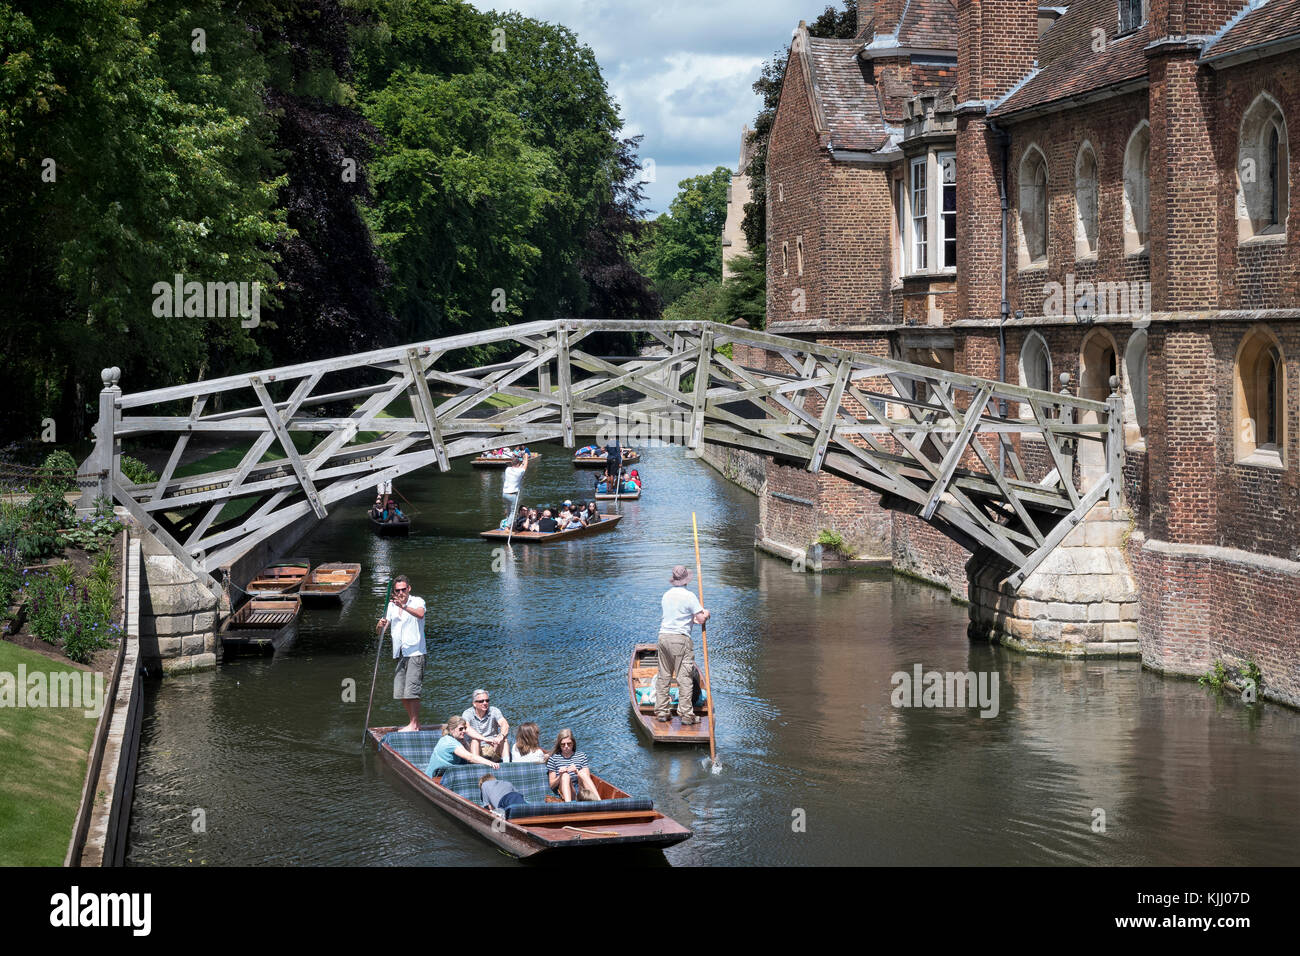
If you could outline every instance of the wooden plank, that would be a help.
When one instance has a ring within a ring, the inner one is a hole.
[[[186,432],[179,437],[159,478],[155,485],[152,500],[159,500],[170,482],[176,467],[190,439],[190,432]],[[208,395],[200,395],[193,399],[191,410],[188,420],[192,425],[200,416],[208,400]]]
[[[425,367],[415,348],[407,349],[405,360],[415,393],[418,412],[422,417],[435,453],[439,469],[443,472],[450,471],[450,466],[438,422],[437,412],[432,401],[425,374]]]
[[[706,328],[700,338],[699,354],[695,376],[691,415],[688,430],[687,447],[697,451],[701,440],[704,423],[705,405],[709,380],[713,347],[713,333],[711,329]]]
[[[557,357],[557,371],[559,380],[561,424],[563,429],[564,447],[570,449],[575,448],[573,421],[573,401],[568,332],[562,325],[558,330]]]
[[[835,380],[825,404],[819,430],[813,442],[807,470],[814,473],[820,470],[835,424],[844,390],[848,382],[852,367],[848,360],[841,360],[836,373]]]
[[[1060,483],[1068,497],[1073,508],[1077,509],[1080,502],[1078,494],[1074,487],[1072,462],[1068,463],[1059,450],[1057,440],[1047,429],[1048,422],[1041,404],[1036,400],[1031,399],[1029,403],[1041,431],[1044,442],[1056,468]]]
[[[984,408],[992,391],[990,387],[982,389],[968,408],[965,419],[957,436],[948,450],[940,466],[940,473],[933,486],[926,504],[922,510],[922,518],[928,520],[932,517],[941,496],[947,488],[961,459],[977,428]],[[956,420],[957,411],[948,401],[942,385],[937,390],[939,394],[944,396],[944,404]]]
[[[252,386],[267,413],[267,419],[289,460],[290,464],[312,507],[318,518],[326,517],[327,513],[318,495],[313,481],[297,451],[296,447],[285,428],[279,414],[273,406],[268,393],[260,378],[253,377]],[[316,375],[311,381],[318,381],[320,375]]]

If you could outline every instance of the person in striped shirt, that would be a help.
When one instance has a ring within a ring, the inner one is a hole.
[[[576,799],[591,801],[601,799],[590,773],[588,758],[577,747],[576,739],[570,729],[566,728],[561,730],[557,736],[554,749],[546,764],[550,786],[566,803]]]

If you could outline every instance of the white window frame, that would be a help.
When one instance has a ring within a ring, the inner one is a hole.
[[[929,247],[930,200],[928,156],[921,156],[910,160],[908,166],[909,222],[911,263],[913,272],[929,272]]]
[[[899,268],[902,276],[956,276],[956,265],[944,265],[947,248],[944,220],[952,219],[955,234],[957,210],[945,213],[943,209],[943,194],[946,187],[953,191],[955,208],[956,176],[960,174],[955,169],[956,154],[953,149],[936,147],[907,160],[905,178],[898,181],[898,239],[901,249]],[[946,158],[952,158],[954,166],[954,180],[950,185],[943,182],[942,162]],[[917,209],[919,191],[924,208]],[[924,263],[919,253],[924,250]]]

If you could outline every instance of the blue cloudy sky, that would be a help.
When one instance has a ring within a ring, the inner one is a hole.
[[[481,9],[516,10],[528,16],[565,25],[593,50],[624,119],[626,135],[644,134],[640,157],[654,160],[655,181],[645,187],[650,209],[665,212],[680,180],[722,165],[734,169],[738,160],[742,125],[752,122],[761,102],[750,90],[765,59],[787,44],[798,20],[815,18],[829,0],[645,0],[506,0],[502,2],[472,1]]]

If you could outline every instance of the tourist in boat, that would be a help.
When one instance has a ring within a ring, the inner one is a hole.
[[[587,526],[597,523],[603,519],[597,508],[595,500],[588,503],[584,516],[585,522]]]
[[[499,769],[499,763],[471,752],[465,745],[468,723],[462,716],[454,715],[448,719],[445,734],[437,740],[425,772],[428,776],[434,777],[453,767],[472,763]]]
[[[511,761],[518,763],[545,763],[548,755],[540,746],[540,729],[537,723],[529,721],[521,724],[516,735],[516,742],[511,748]]]
[[[490,693],[483,689],[476,689],[471,698],[472,706],[463,712],[462,717],[467,721],[468,727],[464,743],[472,753],[499,761],[509,755],[507,746],[509,725],[499,709],[490,705]]]
[[[420,727],[418,718],[426,647],[425,634],[425,603],[423,599],[412,594],[409,579],[404,575],[398,575],[393,581],[391,598],[384,617],[377,622],[377,629],[381,634],[386,622],[390,629],[393,656],[398,662],[394,679],[394,698],[401,701],[408,715],[408,724],[399,729],[404,732],[418,731]]]
[[[538,510],[534,508],[529,511],[528,520],[524,530],[531,532],[535,532],[538,530],[539,516]]]
[[[657,723],[671,723],[670,681],[676,680],[679,690],[677,712],[683,727],[698,723],[692,708],[695,665],[691,630],[696,623],[702,625],[710,618],[710,613],[702,607],[696,595],[687,588],[690,578],[688,568],[679,565],[673,568],[670,578],[670,586],[661,599],[662,616],[657,648],[659,666],[655,683],[656,693],[655,714]]]
[[[630,471],[629,477],[631,481],[635,483],[637,491],[640,491],[642,484],[642,480],[639,474],[638,470],[634,469]]]
[[[551,509],[547,508],[537,523],[536,531],[543,533],[552,533],[558,530],[558,525],[552,514]]]
[[[566,728],[561,730],[557,736],[554,749],[546,763],[550,787],[566,802],[574,800],[600,800],[599,794],[591,776],[588,759],[584,753],[578,749],[576,739],[570,729]]]
[[[604,447],[607,465],[607,471],[616,478],[620,475],[622,467],[622,449],[618,441],[617,437],[613,437]]]
[[[508,781],[498,780],[493,774],[485,774],[479,781],[480,791],[484,805],[493,810],[505,810],[512,806],[526,803],[525,797]]]
[[[525,506],[520,506],[517,516],[514,522],[514,526],[513,530],[516,532],[523,532],[528,530],[529,518],[529,509]]]

